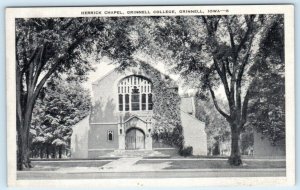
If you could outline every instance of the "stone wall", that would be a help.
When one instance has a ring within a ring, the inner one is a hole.
[[[279,142],[275,146],[271,144],[271,141],[264,136],[262,134],[255,131],[254,132],[254,137],[253,156],[256,157],[265,157],[270,158],[281,157],[285,157],[286,154],[285,149],[285,141]]]
[[[181,111],[181,119],[183,131],[184,139],[184,146],[192,146],[193,148],[193,155],[207,155],[207,138],[205,130],[205,123],[202,122],[197,119],[191,115],[183,111]]]
[[[89,116],[88,116],[82,120],[72,127],[73,131],[71,138],[71,158],[88,158],[88,141],[89,123]]]
[[[116,124],[90,124],[90,128],[88,142],[88,147],[89,151],[93,150],[104,149],[118,149],[119,145],[118,130],[118,125]],[[108,137],[108,132],[111,131],[112,133],[112,140],[109,140]]]

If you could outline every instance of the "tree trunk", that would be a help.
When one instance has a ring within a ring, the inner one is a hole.
[[[231,126],[231,154],[228,161],[229,161],[230,165],[238,166],[242,164],[241,156],[240,152],[239,141],[239,137],[240,135],[238,125],[234,123],[232,123]]]
[[[30,162],[30,155],[31,151],[30,148],[31,146],[30,129],[31,122],[32,112],[34,104],[34,100],[27,101],[25,108],[22,108],[21,103],[23,99],[22,99],[20,95],[21,91],[20,89],[17,89],[17,134],[18,138],[17,149],[17,168],[18,170],[22,170],[25,168],[31,168],[32,166]]]
[[[59,146],[59,159],[63,158],[62,157],[62,146]]]
[[[43,159],[43,147],[44,149],[43,145],[43,143],[40,147],[40,158]]]
[[[52,150],[52,158],[54,158],[55,160],[56,156],[56,147],[54,146]]]
[[[49,146],[47,143],[46,148],[46,158],[49,159],[49,153],[50,155]]]
[[[28,144],[28,139],[26,131],[20,129],[20,125],[19,127],[18,134],[17,152],[17,170],[22,170],[25,168],[31,168],[32,166],[30,162],[30,152]]]

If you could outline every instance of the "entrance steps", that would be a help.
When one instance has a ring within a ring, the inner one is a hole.
[[[160,158],[168,158],[171,156],[166,154],[165,154],[158,151],[152,150],[148,150],[141,149],[137,150],[115,150],[112,152],[110,152],[100,157],[124,157],[128,158],[133,157],[139,157]]]

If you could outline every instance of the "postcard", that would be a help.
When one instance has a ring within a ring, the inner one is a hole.
[[[196,6],[136,6],[90,7],[40,7],[6,8],[7,145],[8,164],[7,162],[8,186],[19,187],[160,187],[218,186],[295,185],[295,96],[294,73],[294,7],[290,5],[230,5]]]

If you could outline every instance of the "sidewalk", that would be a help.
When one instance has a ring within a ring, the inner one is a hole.
[[[139,172],[146,171],[144,172],[151,171],[161,171],[165,169],[166,168],[171,166],[171,162],[169,161],[166,162],[152,163],[137,164],[140,160],[144,160],[140,157],[134,157],[130,158],[119,158],[121,159],[111,161],[111,162],[99,167],[77,167],[65,168],[61,168],[56,171],[60,172],[64,172],[68,173],[73,172],[71,173],[82,172]]]

